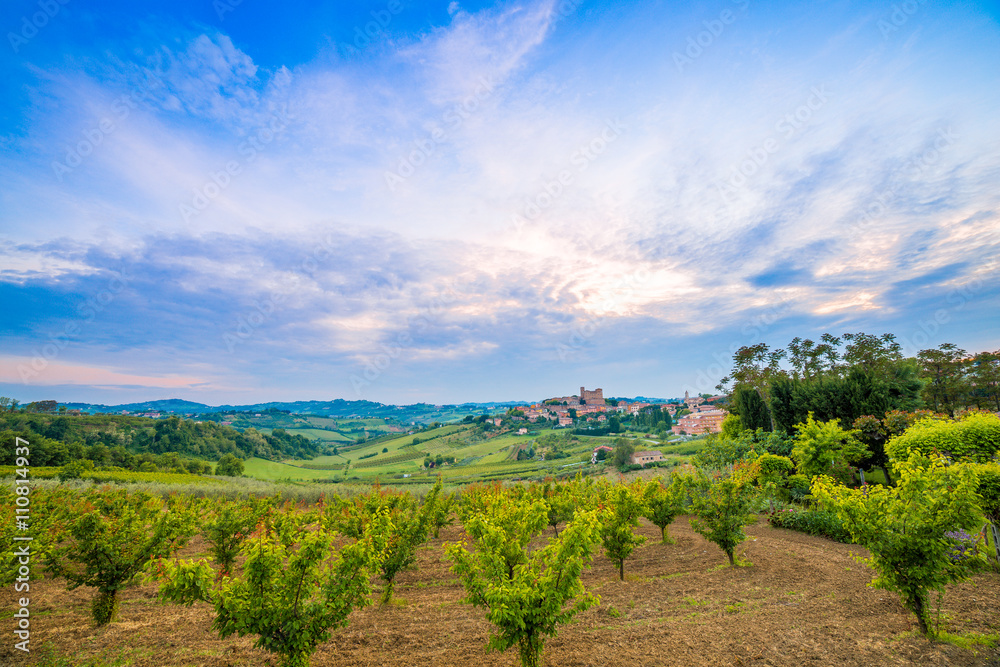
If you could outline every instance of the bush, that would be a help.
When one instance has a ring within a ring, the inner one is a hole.
[[[821,475],[831,475],[843,481],[843,475],[847,464],[863,460],[871,454],[866,447],[855,437],[854,432],[842,430],[837,419],[832,419],[826,422],[815,420],[811,411],[806,422],[795,425],[798,430],[792,452],[792,457],[795,461],[799,472],[810,477]]]
[[[220,458],[215,471],[217,475],[222,476],[239,477],[243,475],[244,471],[244,462],[232,454],[226,454]]]
[[[832,540],[844,543],[853,543],[849,532],[845,527],[835,512],[819,510],[785,509],[775,513],[769,518],[772,526],[793,530],[811,535],[827,537]]]
[[[956,421],[944,419],[926,418],[913,425],[902,434],[890,440],[885,446],[886,454],[895,462],[905,461],[911,453],[918,452],[927,457],[936,451],[952,459],[969,460],[981,463],[987,462],[1000,451],[1000,417],[989,413],[976,412],[968,414]]]
[[[72,479],[78,479],[85,473],[93,470],[94,466],[92,461],[85,459],[70,462],[63,466],[58,475],[60,481]]]
[[[794,474],[787,477],[786,485],[780,494],[784,500],[799,502],[803,500],[809,495],[810,489],[810,481],[805,475],[799,474]]]

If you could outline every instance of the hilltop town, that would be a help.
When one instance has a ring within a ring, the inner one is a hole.
[[[605,399],[602,388],[588,390],[582,385],[578,394],[547,399],[523,408],[524,416],[529,422],[536,422],[540,419],[547,419],[557,422],[559,427],[567,427],[589,422],[604,424],[614,415],[636,416],[645,411],[649,412],[659,410],[669,415],[672,423],[672,432],[677,435],[690,435],[720,432],[722,422],[728,412],[717,405],[725,400],[726,396],[691,396],[686,391],[683,402],[676,400],[659,403]]]

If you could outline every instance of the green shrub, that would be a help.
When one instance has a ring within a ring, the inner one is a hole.
[[[796,509],[785,509],[775,513],[769,518],[772,526],[793,530],[811,535],[822,536],[843,543],[853,543],[850,534],[835,512],[820,510]]]
[[[63,466],[58,475],[60,481],[65,481],[71,479],[79,479],[85,473],[92,471],[94,468],[93,462],[86,459],[72,461]]]
[[[947,419],[927,418],[916,423],[899,436],[893,438],[886,443],[885,450],[890,459],[897,463],[905,461],[911,453],[918,452],[927,457],[936,451],[952,459],[969,460],[982,463],[987,462],[1000,451],[1000,418],[990,413],[975,412],[968,414],[956,421]]]
[[[810,487],[810,482],[809,478],[801,474],[794,474],[787,477],[786,485],[779,493],[783,500],[799,502],[809,495]]]
[[[215,470],[215,474],[220,476],[239,477],[243,475],[245,469],[243,461],[232,454],[226,454],[219,459]]]

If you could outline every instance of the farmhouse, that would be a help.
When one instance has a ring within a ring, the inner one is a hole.
[[[664,460],[661,452],[657,451],[642,451],[640,452],[635,452],[632,456],[631,460],[633,465],[647,465],[645,464]]]
[[[605,445],[600,445],[593,450],[591,460],[591,464],[596,464],[598,459],[599,451],[605,451],[606,455],[611,453],[614,450],[610,447]]]

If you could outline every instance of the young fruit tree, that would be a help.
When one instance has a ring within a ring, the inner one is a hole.
[[[735,548],[747,539],[744,528],[754,517],[753,507],[757,492],[753,484],[758,474],[758,466],[754,463],[738,463],[731,474],[718,473],[710,479],[702,470],[685,478],[685,482],[691,503],[691,510],[696,516],[689,521],[693,529],[707,539],[720,547],[728,558],[731,568],[736,565]]]
[[[572,518],[576,508],[576,500],[572,495],[569,488],[560,484],[553,484],[549,481],[545,485],[532,488],[548,506],[548,523],[553,529],[555,534],[558,538],[558,524],[568,521]]]
[[[256,646],[278,654],[284,667],[307,667],[317,646],[329,638],[331,629],[345,625],[352,610],[366,605],[371,589],[370,579],[384,549],[384,536],[392,530],[387,512],[378,512],[367,525],[361,539],[334,552],[334,534],[314,525],[299,531],[270,531],[261,524],[242,550],[246,558],[241,571],[225,578],[218,577],[207,560],[193,561],[160,559],[151,563],[151,576],[161,579],[159,597],[164,600],[189,605],[199,600],[210,603],[216,608],[212,626],[221,637],[257,635]]]
[[[639,518],[645,513],[640,488],[634,486],[616,485],[608,489],[605,499],[605,506],[601,514],[600,536],[605,553],[619,568],[620,581],[624,581],[624,562],[631,554],[635,548],[646,541],[647,537],[634,534],[634,529],[638,526]]]
[[[221,577],[229,575],[244,542],[257,525],[269,508],[267,501],[252,496],[246,499],[223,503],[209,520],[204,524],[202,532],[206,539],[211,545],[211,552],[219,568]]]
[[[433,537],[437,540],[441,528],[452,525],[455,520],[453,513],[457,499],[456,491],[448,494],[443,494],[439,496],[435,504],[434,511],[431,520]]]
[[[160,501],[145,493],[129,494],[124,491],[107,491],[93,496],[90,502],[80,509],[80,514],[70,520],[61,544],[49,554],[48,571],[56,576],[65,576],[70,590],[83,586],[96,587],[97,593],[92,603],[92,615],[97,625],[106,625],[115,619],[118,608],[118,592],[129,584],[152,558],[165,557],[196,531],[196,517],[177,502],[170,511],[163,511]]]
[[[80,501],[75,492],[63,485],[47,488],[17,484],[13,485],[0,485],[0,586],[12,585],[17,581],[41,579],[45,568],[31,566],[21,562],[25,543],[15,538],[25,536],[29,530],[32,538],[29,549],[31,553],[38,554],[38,562],[43,563],[66,531],[65,524],[67,519],[75,516],[73,508]],[[18,498],[25,498],[29,493],[31,511],[29,519],[15,509],[24,507],[24,501],[17,503]]]
[[[597,603],[598,599],[586,591],[580,579],[584,566],[591,561],[597,537],[598,519],[594,511],[578,512],[558,538],[549,538],[547,546],[529,552],[529,542],[547,526],[547,506],[541,501],[519,500],[498,494],[492,501],[485,502],[483,511],[467,515],[465,527],[475,546],[471,551],[466,543],[446,544],[446,551],[468,594],[466,601],[487,610],[487,617],[496,629],[486,646],[488,651],[504,651],[517,645],[523,667],[534,667],[540,664],[545,636],[555,636],[559,625],[568,622],[578,613]]]
[[[812,488],[813,496],[836,511],[855,542],[867,548],[872,557],[861,560],[875,570],[876,576],[870,585],[897,593],[905,607],[916,615],[920,631],[929,638],[936,635],[929,604],[930,591],[937,591],[943,595],[946,584],[967,579],[970,563],[982,560],[982,554],[975,553],[966,558],[954,558],[955,541],[945,533],[979,528],[982,512],[976,490],[978,481],[974,470],[969,464],[949,465],[943,457],[929,458],[914,452],[906,462],[895,467],[898,480],[896,487],[871,485],[866,492],[838,485],[827,477],[816,478]]]
[[[384,584],[379,604],[386,604],[391,600],[394,589],[394,582],[398,573],[411,566],[416,561],[416,548],[426,541],[442,488],[441,477],[427,495],[422,505],[418,506],[415,502],[403,503],[395,503],[392,509],[388,510],[392,528],[384,537],[385,546],[378,573]],[[405,494],[407,498],[412,498],[409,494]]]
[[[663,543],[674,543],[673,539],[669,537],[668,527],[683,510],[685,491],[679,477],[674,477],[669,484],[664,485],[662,479],[658,478],[651,479],[643,491],[643,516],[655,525],[661,529],[661,539]]]

